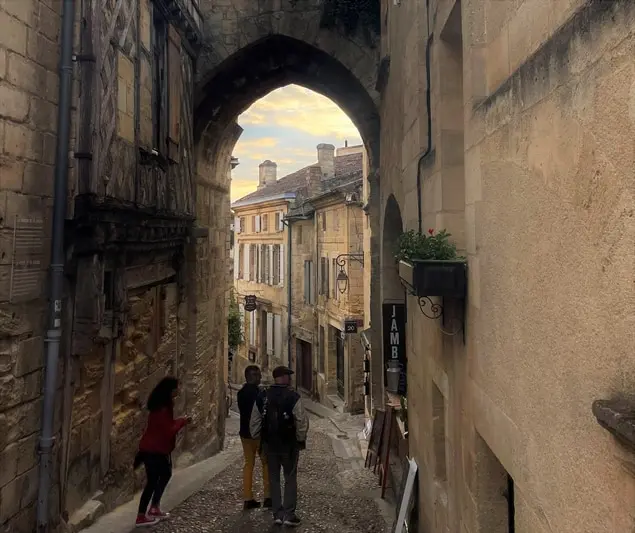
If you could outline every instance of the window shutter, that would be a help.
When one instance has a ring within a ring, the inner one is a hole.
[[[267,354],[271,354],[273,351],[273,313],[267,313]]]
[[[234,259],[234,279],[238,279],[239,277],[239,272],[240,268],[239,261],[239,245],[236,244],[233,249]]]
[[[250,341],[250,345],[254,346],[256,343],[256,311],[251,311],[250,314],[250,330],[249,335]]]
[[[244,248],[244,252],[243,279],[247,281],[251,280],[250,279],[250,245],[245,245]]]
[[[239,234],[240,233],[241,233],[240,219],[239,217],[235,217],[234,228],[235,233]]]
[[[276,314],[274,317],[274,341],[275,345],[274,350],[275,350],[275,354],[278,358],[282,358],[282,326],[281,315]]]
[[[281,244],[279,247],[279,286],[284,286],[284,275],[285,271],[284,266],[285,266],[284,259],[284,245]]]
[[[283,219],[284,214],[281,210],[279,213],[279,224],[278,231],[282,232],[284,230],[284,226]]]
[[[256,245],[256,282],[260,283],[261,281],[261,264],[260,255],[261,245],[257,244],[259,245]]]
[[[259,215],[258,214],[255,218],[255,226],[256,224],[255,230],[258,234],[261,230],[261,216]]]
[[[243,304],[239,304],[240,325],[241,329],[241,333],[244,337],[245,325],[245,311],[244,306]]]
[[[168,34],[168,69],[169,113],[168,148],[168,158],[175,162],[179,162],[180,123],[181,119],[182,91],[181,37],[174,26],[170,24]]]
[[[327,299],[330,297],[330,279],[329,272],[330,274],[329,265],[329,260],[328,255],[325,259],[325,273],[326,277],[325,282],[325,295]]]
[[[310,304],[310,287],[309,283],[310,283],[309,279],[310,271],[310,262],[305,260],[304,265],[304,301],[306,304]]]
[[[268,262],[269,266],[268,273],[268,282],[266,282],[270,285],[273,285],[273,245],[268,245]]]
[[[315,272],[315,267],[313,261],[309,261],[309,287],[310,303],[312,306],[315,302],[315,293],[316,289]]]

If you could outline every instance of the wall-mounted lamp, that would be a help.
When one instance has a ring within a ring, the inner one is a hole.
[[[340,268],[340,269],[337,275],[336,280],[338,290],[341,294],[345,293],[348,287],[349,278],[344,268],[347,260],[351,261],[356,261],[362,265],[363,268],[364,264],[364,253],[352,253],[350,254],[341,254],[336,257],[336,263]]]

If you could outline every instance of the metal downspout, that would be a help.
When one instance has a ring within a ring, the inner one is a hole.
[[[290,219],[288,222],[288,242],[287,265],[287,296],[288,300],[287,319],[287,338],[288,360],[288,367],[292,369],[292,342],[291,338],[292,324],[292,249],[292,227]]]
[[[57,376],[62,328],[62,306],[65,256],[64,247],[64,229],[66,215],[71,116],[72,81],[73,69],[73,48],[75,9],[75,0],[63,0],[61,44],[60,50],[58,123],[54,187],[54,201],[51,240],[50,291],[48,326],[45,338],[46,359],[45,364],[45,379],[43,393],[43,406],[39,447],[40,462],[39,469],[37,511],[37,527],[39,533],[46,533],[49,529],[49,497],[51,490],[52,466],[52,452],[54,441],[54,417]]]

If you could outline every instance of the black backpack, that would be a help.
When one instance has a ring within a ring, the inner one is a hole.
[[[292,444],[296,439],[296,432],[295,421],[293,411],[296,401],[295,393],[284,390],[282,391],[269,389],[263,399],[262,416],[263,421],[262,432],[262,440],[274,446],[282,446]]]

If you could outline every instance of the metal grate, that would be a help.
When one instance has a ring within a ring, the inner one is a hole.
[[[16,217],[14,227],[12,257],[9,292],[9,302],[14,303],[34,299],[39,296],[43,277],[45,254],[44,223],[43,219],[20,218]]]

